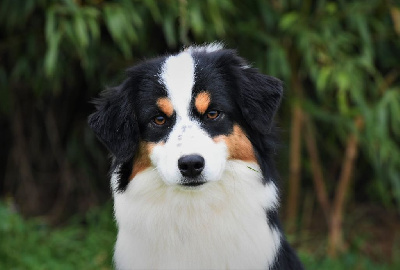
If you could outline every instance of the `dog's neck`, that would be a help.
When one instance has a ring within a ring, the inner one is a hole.
[[[227,162],[225,171],[220,181],[208,183],[198,188],[190,190],[177,186],[168,186],[160,178],[155,168],[149,168],[136,176],[129,184],[125,192],[114,192],[115,206],[115,214],[119,229],[115,253],[116,266],[120,269],[229,269],[233,268],[252,269],[266,269],[274,263],[274,259],[281,242],[281,235],[278,229],[269,223],[265,212],[275,210],[278,205],[278,191],[273,181],[267,181],[266,185],[262,185],[262,175],[258,166],[253,163],[233,160]],[[116,182],[117,174],[113,174],[112,182]]]

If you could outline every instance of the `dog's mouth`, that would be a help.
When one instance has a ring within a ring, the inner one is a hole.
[[[206,183],[207,182],[200,181],[197,181],[193,182],[189,182],[181,183],[182,186],[191,187],[195,187],[200,186]]]

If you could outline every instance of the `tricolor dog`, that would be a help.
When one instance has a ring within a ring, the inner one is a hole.
[[[220,44],[190,47],[178,53],[145,61],[127,70],[127,78],[121,85],[107,90],[97,102],[97,111],[89,117],[89,125],[112,154],[111,182],[114,198],[115,217],[118,225],[118,235],[115,248],[114,258],[117,269],[302,269],[300,262],[283,235],[278,218],[279,193],[276,181],[277,175],[274,165],[274,156],[276,148],[273,119],[282,98],[282,84],[278,79],[261,74],[249,65],[232,50],[223,49]]]

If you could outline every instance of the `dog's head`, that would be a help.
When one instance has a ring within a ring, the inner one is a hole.
[[[114,168],[123,171],[118,188],[123,190],[134,177],[149,168],[156,168],[165,184],[195,187],[205,183],[219,180],[225,169],[225,162],[231,159],[260,163],[261,155],[253,136],[257,138],[269,134],[275,112],[279,105],[282,94],[281,82],[275,78],[261,74],[255,69],[248,66],[243,59],[237,56],[235,51],[223,49],[217,44],[200,47],[191,47],[177,54],[158,58],[140,63],[127,71],[128,78],[119,86],[106,91],[102,99],[97,102],[97,111],[88,118],[90,126],[112,154],[114,159]]]

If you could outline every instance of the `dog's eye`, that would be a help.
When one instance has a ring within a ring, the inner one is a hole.
[[[210,111],[206,114],[206,117],[209,119],[214,119],[218,118],[218,117],[220,114],[220,112],[215,110],[212,110]]]
[[[157,125],[161,125],[160,126],[165,124],[166,122],[166,118],[163,116],[161,115],[159,115],[153,118],[153,122]]]

